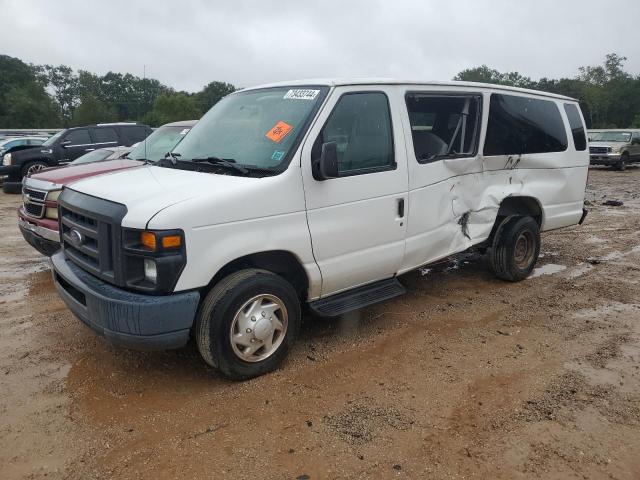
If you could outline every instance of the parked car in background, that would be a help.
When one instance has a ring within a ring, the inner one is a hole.
[[[634,163],[640,163],[640,129],[618,129],[614,130],[605,130],[595,133],[589,143],[590,165],[606,165],[618,170],[625,170],[628,165]]]
[[[0,175],[7,175],[3,186],[5,193],[20,193],[22,178],[48,167],[67,164],[88,152],[96,149],[120,146],[130,146],[145,139],[152,131],[149,126],[132,123],[113,123],[71,128],[60,131],[48,139],[41,146],[3,155],[0,170]]]
[[[154,162],[158,161],[164,158],[185,136],[197,122],[197,120],[186,120],[166,124],[159,127],[150,135],[144,141],[139,143],[126,157],[136,160],[148,160]]]
[[[351,79],[275,84],[238,91],[218,102],[174,149],[170,160],[79,181],[65,188],[59,198],[62,249],[51,257],[55,287],[70,310],[96,333],[121,346],[140,349],[180,348],[193,337],[204,361],[234,379],[247,379],[273,370],[284,360],[300,329],[302,304],[320,316],[337,316],[405,293],[398,276],[472,247],[485,251],[495,276],[508,281],[524,280],[534,269],[540,250],[540,232],[582,223],[585,216],[584,199],[589,159],[583,118],[577,100],[544,92],[473,83],[430,83]]]
[[[48,169],[27,177],[23,181],[23,204],[18,211],[18,224],[24,239],[41,253],[49,256],[59,249],[60,245],[58,219],[57,199],[63,187],[72,182],[92,176],[110,173],[142,165],[144,161],[156,162],[163,159],[188,132],[197,121],[182,121],[168,124],[158,128],[142,142],[127,153],[128,148],[116,148],[95,150],[80,157],[67,166]]]
[[[11,153],[30,148],[42,145],[47,139],[43,137],[16,137],[12,138],[11,137],[0,140],[0,159],[7,153]]]
[[[124,158],[132,151],[133,147],[115,147],[109,148],[97,149],[79,157],[65,166],[63,167],[52,167],[55,168],[67,168],[72,166],[109,160]]]

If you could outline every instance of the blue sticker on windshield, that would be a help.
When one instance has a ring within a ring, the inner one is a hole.
[[[277,161],[281,161],[283,158],[285,154],[285,151],[275,150],[272,155],[271,158],[271,160]]]

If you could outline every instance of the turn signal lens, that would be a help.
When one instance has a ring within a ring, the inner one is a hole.
[[[45,217],[51,219],[58,219],[58,209],[53,207],[47,207],[45,211]]]
[[[163,248],[167,249],[172,248],[180,248],[181,246],[182,239],[180,235],[170,235],[162,238],[162,244]]]
[[[157,245],[156,238],[155,234],[151,232],[142,232],[141,235],[141,244],[145,247],[153,251],[157,250]]]

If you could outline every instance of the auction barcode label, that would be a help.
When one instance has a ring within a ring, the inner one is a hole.
[[[287,92],[283,98],[286,99],[312,100],[315,99],[320,90],[310,89],[292,89]]]

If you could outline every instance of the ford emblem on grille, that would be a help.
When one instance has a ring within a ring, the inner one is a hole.
[[[76,229],[74,228],[70,230],[69,235],[69,239],[70,243],[75,247],[78,247],[82,245],[84,241],[84,237],[82,233]]]

